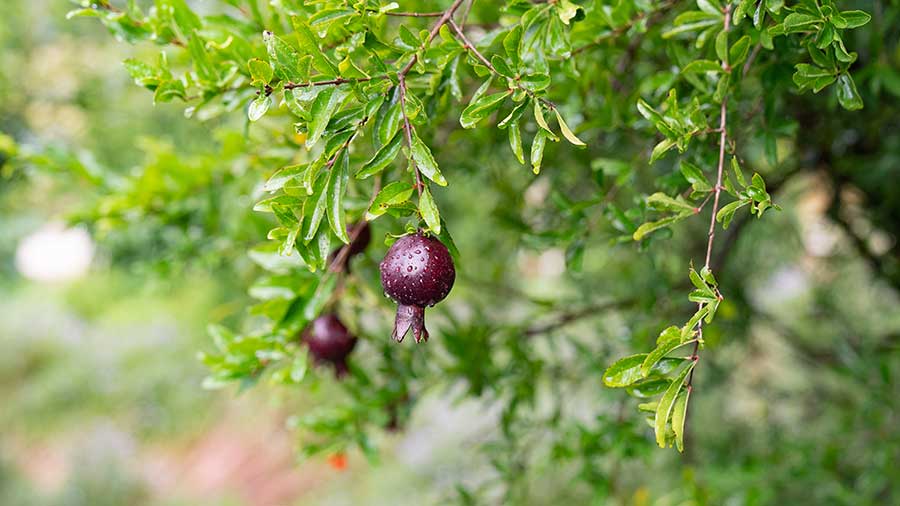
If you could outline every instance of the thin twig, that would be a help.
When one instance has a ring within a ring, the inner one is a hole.
[[[599,316],[603,311],[630,305],[637,301],[628,298],[627,300],[611,301],[592,305],[587,307],[561,314],[555,320],[542,325],[536,325],[528,328],[523,331],[523,335],[529,337],[548,333],[568,325],[582,318],[593,316]]]
[[[397,76],[401,102],[400,107],[403,120],[407,147],[412,151],[412,129],[406,111],[406,97],[407,91],[406,80],[406,76],[418,60],[418,50],[410,60],[400,71]],[[432,28],[427,38],[419,49],[424,49],[437,35],[444,24],[452,21],[452,16],[460,6],[464,0],[454,0],[453,4],[444,12]],[[422,196],[424,185],[418,166],[413,161],[413,166],[419,198]]]
[[[401,17],[439,17],[443,15],[443,12],[394,12],[388,11],[383,13],[388,16]]]
[[[329,80],[317,81],[302,83],[287,82],[284,86],[286,90],[313,86],[338,85],[348,83],[358,83],[382,79],[387,79],[388,75],[380,75],[376,76],[355,78],[338,78]]]
[[[464,49],[468,51],[486,67],[490,72],[496,76],[502,76],[492,64],[475,46],[464,33],[461,27],[451,20],[447,23],[463,45]],[[522,90],[533,99],[539,101],[551,110],[556,110],[556,105],[552,102],[542,97],[537,96],[534,92],[522,86],[517,77],[515,80],[516,84],[516,88]]]
[[[719,140],[719,156],[717,168],[717,178],[713,193],[713,205],[709,225],[707,246],[704,264],[704,269],[709,269],[711,260],[716,226],[716,216],[718,212],[720,196],[723,185],[722,186],[727,135],[726,127],[727,119],[727,103],[728,97],[724,96],[720,105]],[[696,363],[699,359],[698,353],[700,343],[703,339],[702,318],[697,325],[698,336],[693,348],[691,359]],[[723,30],[727,33],[730,29],[731,15],[731,4],[726,4],[724,11],[724,26]],[[692,381],[696,366],[691,369],[686,383],[688,392],[692,392]],[[721,63],[723,70],[727,72],[731,69],[726,54]],[[697,306],[702,309],[705,303],[701,303]]]

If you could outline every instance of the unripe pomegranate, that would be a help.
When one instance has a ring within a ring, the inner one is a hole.
[[[429,336],[424,321],[424,311],[426,307],[432,306],[445,298],[451,290],[455,280],[455,270],[452,258],[446,246],[437,239],[423,234],[419,232],[399,239],[392,245],[380,265],[382,285],[386,295],[398,303],[397,313],[392,337],[400,342],[412,327],[416,342],[427,341]]]
[[[330,253],[327,264],[332,265],[332,269],[336,271],[345,271],[349,272],[350,262],[351,258],[359,254],[363,253],[370,243],[371,239],[371,230],[368,222],[363,221],[354,225],[348,225],[347,230],[348,236],[352,239],[348,247],[349,249],[342,258],[340,264],[334,264],[343,247],[339,247]],[[359,229],[354,239],[354,228]]]
[[[310,353],[316,362],[333,364],[337,376],[342,376],[348,371],[347,364],[347,357],[356,345],[357,338],[351,334],[335,314],[329,313],[321,316],[314,320],[303,332],[302,339],[307,345]]]

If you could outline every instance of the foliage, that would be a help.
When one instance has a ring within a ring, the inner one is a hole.
[[[159,103],[186,102],[185,117],[219,126],[214,146],[191,158],[151,143],[137,174],[92,181],[101,197],[79,216],[100,231],[152,230],[157,249],[137,253],[165,265],[178,258],[229,268],[245,253],[262,270],[248,288],[252,302],[242,324],[210,326],[215,349],[201,356],[211,372],[207,387],[267,381],[313,389],[328,379],[311,374],[296,335],[325,310],[337,310],[365,340],[338,397],[292,419],[307,454],[358,448],[375,459],[373,435],[383,427],[403,427],[418,398],[443,385],[463,384],[466,397],[482,398],[499,409],[499,436],[485,449],[497,478],[458,492],[463,503],[501,491],[509,504],[526,502],[528,486],[521,469],[541,459],[570,464],[596,500],[621,494],[615,475],[594,462],[609,453],[614,461],[645,455],[645,434],[632,415],[612,413],[617,393],[598,392],[599,383],[625,390],[648,417],[655,443],[702,459],[703,447],[691,443],[708,425],[693,427],[693,405],[706,394],[693,383],[741,377],[740,364],[707,368],[718,359],[699,350],[745,339],[753,306],[739,289],[770,270],[752,251],[721,272],[751,214],[773,235],[787,225],[776,216],[775,192],[797,173],[819,163],[834,167],[834,147],[862,131],[869,140],[897,109],[896,5],[874,1],[854,10],[832,1],[646,2],[508,1],[502,8],[482,2],[289,1],[226,0],[204,11],[181,0],[156,0],[152,6],[87,2],[70,16],[98,18],[119,40],[163,46],[157,55],[125,60],[125,71]],[[444,314],[444,326],[427,349],[398,348],[386,339],[386,311],[371,258],[349,274],[329,269],[329,253],[348,242],[359,220],[375,221],[389,239],[421,227],[458,246],[462,281],[449,302],[465,308]],[[831,179],[864,188],[879,225],[894,235],[889,222],[890,140],[859,142],[882,168],[873,182],[836,168]],[[564,250],[566,272],[562,280],[520,279],[515,256]],[[740,501],[759,504],[796,496],[795,488],[779,483],[773,493],[742,487]],[[896,494],[895,485],[878,483],[859,493],[868,497]],[[565,329],[588,317],[597,323],[587,338]],[[848,503],[848,490],[822,491],[820,499]],[[869,261],[891,280],[891,259]],[[763,463],[762,453],[749,442],[738,450]],[[554,428],[549,441],[528,445],[545,426]],[[590,410],[588,423],[577,406],[584,396]],[[709,503],[722,503],[728,494],[714,491]],[[587,396],[574,387],[583,381],[592,386]],[[897,361],[882,364],[890,378]],[[853,482],[837,470],[839,483]]]

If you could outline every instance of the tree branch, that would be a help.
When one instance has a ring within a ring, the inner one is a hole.
[[[398,73],[398,83],[401,103],[400,105],[404,126],[407,147],[412,150],[412,129],[406,111],[406,97],[407,91],[406,80],[406,76],[418,60],[418,52],[416,52],[409,61]],[[454,0],[453,4],[444,12],[432,28],[427,39],[419,49],[422,49],[432,41],[439,32],[441,27],[445,24],[452,21],[452,17],[464,0]],[[417,190],[420,197],[422,196],[424,186],[418,166],[413,162]]]
[[[718,212],[722,186],[727,134],[726,128],[727,122],[727,107],[728,95],[722,97],[720,109],[719,137],[719,155],[717,169],[717,177],[714,189],[713,204],[709,225],[707,246],[704,264],[704,269],[709,269],[712,256],[716,225],[716,216]],[[691,358],[695,363],[699,361],[698,350],[703,337],[703,323],[701,318],[697,325],[698,337],[694,344]],[[724,9],[724,26],[723,30],[727,33],[730,29],[731,15],[731,4],[727,3]],[[692,382],[696,366],[690,370],[686,384],[688,393],[692,392]],[[730,68],[726,53],[720,64],[724,72],[728,72]],[[702,309],[705,304],[701,303],[697,306]]]
[[[461,27],[451,20],[447,23],[463,45],[464,49],[468,51],[485,66],[489,69],[490,72],[496,76],[500,76],[500,74],[492,64],[475,46],[464,33]],[[542,97],[538,97],[534,92],[522,86],[516,78],[516,88],[522,90],[533,99],[539,101],[552,110],[556,110],[556,105],[552,102]]]

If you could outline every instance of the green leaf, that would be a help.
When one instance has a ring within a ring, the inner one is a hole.
[[[695,73],[713,72],[717,73],[722,71],[721,63],[710,60],[694,60],[682,69],[682,73],[686,74]]]
[[[715,40],[715,46],[716,54],[720,61],[726,61],[728,54],[728,32],[722,30],[717,36]]]
[[[322,52],[321,47],[324,47],[323,41],[316,37],[307,24],[306,20],[299,16],[293,16],[291,20],[295,33],[301,49],[305,54],[311,56],[312,60],[312,66],[325,76],[332,77],[338,75],[338,70],[335,64]]]
[[[852,77],[846,73],[842,73],[837,79],[837,94],[840,105],[844,108],[852,111],[862,109],[864,105],[863,101],[858,92]]]
[[[311,149],[320,139],[333,115],[339,106],[347,96],[347,92],[336,86],[327,86],[320,90],[312,104],[310,113],[311,117],[308,127],[308,132],[305,144],[306,149]]]
[[[729,52],[729,58],[728,63],[733,67],[737,66],[744,62],[749,52],[750,45],[751,41],[749,36],[745,35],[733,44]]]
[[[750,203],[750,201],[741,199],[730,203],[722,207],[716,214],[716,221],[723,223],[723,228],[727,229],[731,222],[736,211],[740,208]]]
[[[263,190],[269,192],[274,192],[284,187],[285,183],[306,172],[308,165],[304,163],[284,167],[275,172],[266,182],[264,185]]]
[[[819,18],[808,14],[798,13],[795,12],[787,16],[782,23],[785,33],[799,32],[804,31],[810,31],[815,29],[814,25],[823,21]]]
[[[391,99],[386,101],[381,105],[377,114],[375,117],[374,130],[376,145],[381,146],[385,144],[394,137],[400,126],[402,119],[402,115],[399,86],[392,87]]]
[[[524,111],[528,104],[528,100],[522,102],[515,106],[509,114],[502,120],[498,123],[498,127],[502,129],[507,127],[507,125],[514,122],[518,123],[519,120],[524,113]]]
[[[543,113],[541,104],[539,100],[535,100],[534,107],[534,116],[537,123],[544,131],[548,133],[551,138],[556,139],[554,132],[550,128],[545,118]]]
[[[641,365],[647,356],[647,353],[643,353],[622,358],[617,361],[607,368],[603,375],[603,382],[606,386],[615,388],[628,386],[642,379],[641,369]]]
[[[679,394],[672,410],[672,419],[671,424],[676,440],[676,446],[679,452],[684,452],[684,429],[688,403],[691,391],[688,389],[683,389]]]
[[[860,27],[868,23],[871,19],[871,15],[863,11],[857,10],[853,10],[849,11],[842,11],[840,14],[846,24],[846,28],[855,28]]]
[[[339,239],[347,245],[350,241],[346,229],[345,216],[343,204],[343,198],[346,191],[349,175],[349,154],[347,149],[344,149],[340,156],[340,160],[335,163],[330,170],[328,186],[327,190],[329,203],[327,210],[327,217],[332,230]]]
[[[271,102],[270,97],[264,94],[261,94],[248,105],[248,119],[252,122],[254,122],[261,118],[268,111]]]
[[[308,66],[302,65],[299,53],[285,41],[269,31],[264,31],[263,37],[270,60],[274,66],[274,74],[281,79],[289,81],[295,80],[300,81],[307,79],[309,76]]]
[[[521,134],[518,122],[513,122],[508,127],[508,133],[509,143],[513,152],[520,164],[524,164],[525,162]]]
[[[419,201],[419,211],[431,231],[436,234],[441,234],[441,223],[439,211],[427,184],[426,184]]]
[[[691,361],[674,379],[669,387],[660,399],[656,414],[654,425],[657,444],[662,448],[666,447],[666,426],[670,416],[675,401],[677,397],[684,385],[684,381],[697,362]]]
[[[655,221],[645,223],[639,226],[632,235],[634,241],[638,241],[642,240],[647,235],[657,230],[668,226],[678,222],[694,214],[692,210],[690,214],[686,213],[668,217]]]
[[[517,68],[520,61],[519,51],[520,53],[520,45],[522,33],[522,29],[521,25],[517,25],[503,38],[503,46],[507,57],[513,64],[513,68]]]
[[[189,36],[188,47],[194,68],[199,79],[208,83],[215,83],[218,79],[215,67],[210,59],[209,54],[206,50],[203,40],[195,33]]]
[[[268,84],[272,79],[274,75],[274,72],[270,63],[256,58],[248,60],[248,69],[252,78],[251,85],[256,86],[262,86]]]
[[[796,71],[793,76],[793,81],[802,89],[810,88],[817,92],[829,85],[836,80],[833,72],[814,65],[806,64],[796,64]]]
[[[397,132],[392,140],[386,145],[382,146],[369,162],[368,162],[356,172],[355,177],[358,179],[365,179],[382,171],[394,160],[401,149],[404,135],[403,132]]]
[[[519,82],[521,87],[529,91],[535,92],[543,90],[549,87],[551,80],[550,76],[545,73],[538,73],[534,74],[527,74],[520,77]]]
[[[680,171],[685,178],[693,187],[695,191],[711,191],[711,185],[699,167],[687,161],[681,161],[679,165]]]
[[[508,91],[483,96],[471,102],[463,111],[460,118],[460,124],[465,128],[471,128],[475,127],[477,123],[485,118],[502,105],[504,100],[513,92]]]
[[[696,211],[695,207],[691,204],[683,200],[680,196],[677,198],[673,198],[661,192],[657,192],[647,197],[646,200],[647,204],[652,208],[657,210],[668,211],[695,213]]]
[[[570,129],[562,117],[557,109],[554,109],[555,114],[562,133],[565,138],[572,144],[578,146],[586,146],[586,144],[579,139]]]
[[[328,176],[321,176],[317,178],[312,186],[312,192],[304,202],[303,217],[304,215],[304,234],[303,239],[304,243],[309,243],[315,236],[321,222],[326,213],[327,201],[327,196],[326,187],[328,183]]]
[[[421,173],[440,186],[446,186],[447,182],[441,173],[437,164],[429,148],[418,136],[414,130],[412,133],[412,145],[410,151],[413,160]]]
[[[672,148],[676,146],[676,140],[667,138],[661,141],[653,148],[649,162],[651,164],[657,160],[661,157],[668,151]]]
[[[744,175],[740,167],[737,157],[731,157],[731,167],[737,181],[742,187],[746,187],[747,183]]]
[[[548,136],[545,130],[538,130],[533,140],[530,155],[530,160],[533,172],[537,174],[540,172],[546,140]]]
[[[371,221],[385,213],[390,206],[404,203],[408,201],[413,194],[414,190],[414,186],[406,182],[400,181],[395,181],[383,187],[375,198],[367,211],[365,219]]]
[[[647,377],[650,373],[653,367],[664,357],[669,353],[686,343],[682,342],[681,337],[681,329],[675,326],[671,326],[661,333],[657,347],[647,355],[641,365],[641,373],[643,377]]]
[[[494,55],[491,59],[491,63],[497,72],[503,76],[511,78],[515,77],[515,72],[512,70],[504,59],[498,55]]]

